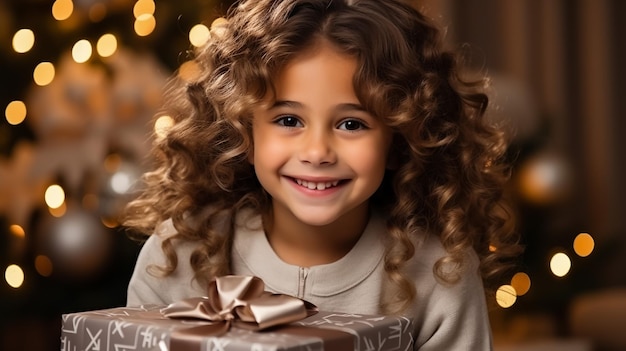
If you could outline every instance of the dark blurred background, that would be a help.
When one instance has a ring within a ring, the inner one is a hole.
[[[0,122],[0,329],[0,350],[58,350],[62,313],[124,306],[126,288],[140,244],[129,239],[116,220],[146,165],[152,130],[151,118],[158,110],[163,84],[189,57],[188,51],[202,39],[213,20],[223,15],[232,1],[73,0],[1,0],[0,5],[0,105],[4,112]],[[626,47],[621,36],[626,32],[626,2],[618,0],[421,0],[418,6],[444,28],[447,46],[463,51],[466,62],[476,72],[487,72],[491,78],[489,118],[506,125],[514,135],[510,155],[515,167],[508,191],[520,220],[518,227],[526,249],[518,271],[489,304],[497,350],[626,350],[626,214],[626,161],[626,67]]]

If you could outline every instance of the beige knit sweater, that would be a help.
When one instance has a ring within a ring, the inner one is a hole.
[[[385,284],[383,262],[384,247],[381,239],[385,234],[384,220],[374,215],[358,242],[346,256],[333,263],[305,268],[286,264],[274,253],[261,228],[260,217],[241,214],[239,218],[232,251],[232,273],[240,275],[256,275],[266,283],[266,290],[296,296],[311,302],[318,306],[320,310],[364,314],[379,314],[379,302],[389,291]],[[474,254],[468,255],[468,264],[462,279],[455,285],[442,284],[433,275],[433,265],[445,252],[439,240],[432,236],[417,245],[416,253],[406,269],[414,280],[418,298],[405,316],[413,319],[414,326],[415,350],[461,350],[476,351],[492,349],[492,339],[482,282],[477,272],[477,259]],[[164,278],[151,275],[145,271],[151,264],[164,265],[165,259],[160,247],[163,238],[176,233],[170,221],[166,221],[145,243],[140,253],[128,287],[127,306],[145,304],[167,304],[184,298],[205,295],[204,290],[192,279],[193,272],[189,264],[189,257],[194,248],[194,243],[176,241],[179,266],[173,274]]]

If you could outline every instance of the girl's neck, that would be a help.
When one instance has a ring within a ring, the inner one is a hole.
[[[264,225],[268,241],[277,255],[286,263],[303,267],[308,267],[335,262],[347,254],[355,245],[364,231],[369,221],[369,209],[366,202],[332,223],[322,226],[312,226],[300,221],[288,211],[282,211],[276,208],[272,214],[264,219]]]

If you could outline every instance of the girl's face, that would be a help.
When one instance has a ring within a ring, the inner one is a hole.
[[[391,141],[391,130],[381,121],[364,110],[356,96],[353,87],[353,78],[357,65],[357,59],[339,52],[328,43],[320,42],[291,60],[279,73],[275,80],[276,99],[254,110],[253,127],[254,150],[250,158],[259,181],[272,198],[274,218],[285,216],[307,225],[320,226],[331,224],[343,218],[359,218],[366,219],[369,199],[382,182]]]

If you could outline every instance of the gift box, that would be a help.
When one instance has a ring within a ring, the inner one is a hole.
[[[91,350],[96,351],[123,351],[127,350],[152,351],[214,351],[240,351],[299,350],[303,351],[328,350],[335,351],[358,350],[408,350],[412,349],[411,321],[405,317],[363,315],[326,312],[321,311],[298,321],[257,331],[234,326],[221,335],[203,335],[202,328],[212,323],[196,319],[174,318],[165,317],[162,311],[164,306],[151,305],[134,308],[123,307],[93,311],[64,314],[62,318],[61,351]],[[201,339],[185,343],[185,336],[190,333]],[[171,342],[176,339],[176,346]]]

